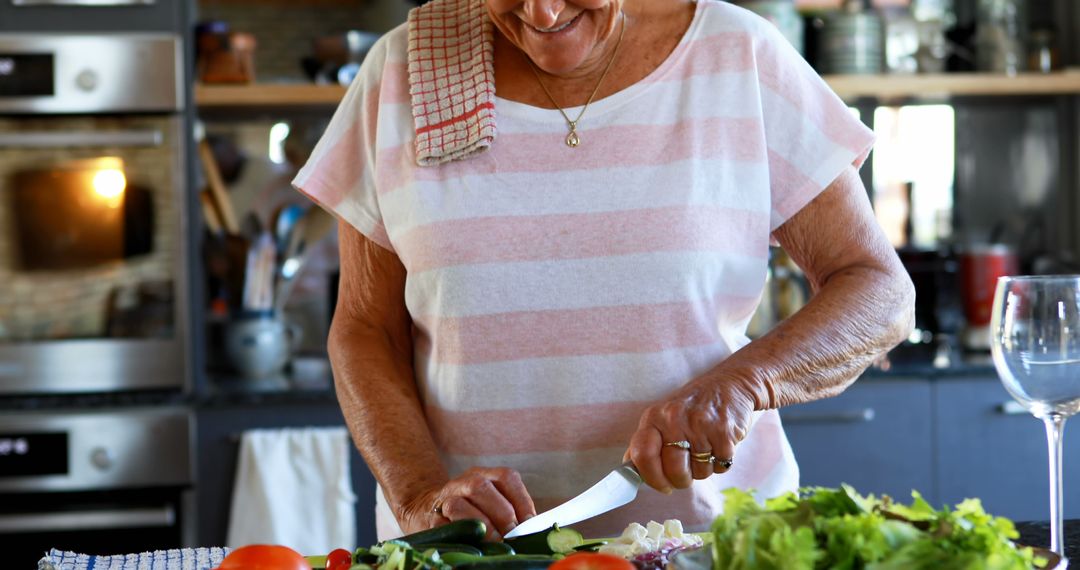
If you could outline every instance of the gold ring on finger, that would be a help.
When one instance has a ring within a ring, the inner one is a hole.
[[[442,504],[440,503],[435,503],[432,508],[432,512],[435,514],[439,516],[443,516],[443,511]]]
[[[690,442],[686,440],[680,440],[682,441],[668,442],[663,444],[664,447],[676,447],[685,450],[690,450]]]
[[[733,464],[733,459],[730,458],[726,459],[716,459],[715,463],[724,468],[725,469],[730,469]]]
[[[708,452],[692,453],[691,454],[692,457],[699,460],[705,460],[707,463],[710,457],[711,459],[713,456],[711,451],[706,451]]]
[[[711,464],[716,462],[718,460],[710,454],[707,454],[707,457],[702,457],[701,454],[693,454],[692,459],[693,461],[701,463],[706,463]]]

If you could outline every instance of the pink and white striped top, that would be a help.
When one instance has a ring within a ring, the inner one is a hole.
[[[451,474],[476,466],[506,466],[519,470],[540,512],[576,494],[619,464],[643,409],[712,367],[749,342],[744,332],[764,288],[771,233],[824,189],[849,164],[861,165],[874,138],[770,23],[738,7],[714,0],[700,0],[691,27],[670,57],[642,82],[592,104],[581,123],[582,146],[571,150],[563,142],[568,129],[559,112],[496,98],[498,135],[490,149],[470,159],[429,167],[417,167],[406,64],[406,28],[398,27],[376,44],[294,186],[373,240],[396,253],[407,269],[406,302],[415,324],[415,368],[431,431]],[[797,487],[799,472],[776,411],[766,411],[738,448],[733,469],[668,496],[645,488],[633,504],[579,525],[588,536],[614,535],[630,522],[679,518],[691,529],[704,529],[722,508],[721,488],[739,485],[772,496]],[[382,539],[400,532],[380,494],[379,527]]]

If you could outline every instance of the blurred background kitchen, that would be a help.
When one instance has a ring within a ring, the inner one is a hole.
[[[373,480],[346,436],[326,358],[325,341],[337,295],[336,223],[293,191],[288,183],[310,152],[373,41],[406,18],[409,0],[0,0],[0,544],[22,564],[52,546],[95,552],[130,552],[188,545],[222,545],[303,535],[313,542],[289,544],[317,554],[323,543],[344,546],[373,543]],[[853,484],[862,491],[907,496],[913,487],[936,505],[978,495],[991,512],[1020,520],[1045,519],[1047,484],[1042,428],[1005,394],[989,360],[987,326],[995,276],[1013,273],[1080,272],[1080,114],[1080,8],[1071,0],[764,0],[737,2],[773,21],[879,138],[862,174],[878,216],[918,288],[917,330],[841,397],[782,410],[805,485]],[[769,285],[749,332],[758,336],[802,306],[810,292],[784,251],[774,250]],[[1066,488],[1080,484],[1080,438],[1066,438]],[[1066,517],[1080,513],[1080,493],[1065,497]]]

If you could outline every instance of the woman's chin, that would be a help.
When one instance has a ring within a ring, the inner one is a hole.
[[[550,74],[557,75],[571,74],[581,66],[590,50],[595,44],[595,34],[591,34],[584,22],[578,21],[558,32],[541,32],[531,29],[525,29],[525,52],[537,67]]]
[[[527,46],[526,54],[535,65],[546,73],[557,76],[573,74],[582,65],[587,51],[572,43],[568,45],[563,42],[534,42],[530,41]]]

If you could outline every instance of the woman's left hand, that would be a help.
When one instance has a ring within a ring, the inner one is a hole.
[[[711,374],[696,379],[685,386],[668,399],[651,406],[644,411],[625,457],[633,462],[647,484],[662,492],[688,488],[694,479],[704,479],[716,473],[726,472],[735,460],[735,447],[749,432],[752,422],[752,413],[761,407],[756,393],[749,381]],[[674,444],[689,441],[689,450]]]

